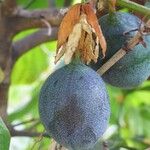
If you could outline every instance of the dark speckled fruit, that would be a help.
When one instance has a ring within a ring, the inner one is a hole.
[[[81,63],[74,62],[59,69],[49,76],[45,82],[41,90],[39,104],[39,108],[40,116],[41,120],[45,127],[48,133],[59,143],[68,148],[72,150],[87,150],[95,145],[96,141],[102,136],[105,131],[107,127],[110,114],[109,99],[106,90],[105,85],[100,76],[94,71],[90,68]]]
[[[104,81],[114,86],[124,88],[132,88],[136,87],[149,77],[150,73],[150,36],[145,36],[144,39],[147,45],[147,48],[145,48],[140,44],[130,51],[120,60],[101,77],[105,80]],[[110,18],[108,14],[99,19],[102,29],[102,30],[106,39],[108,47],[106,55],[106,58],[104,59],[99,58],[98,62],[96,64],[92,64],[91,67],[95,70],[99,69],[102,65],[103,64],[110,58],[128,41],[137,33],[137,32],[133,30],[138,29],[141,24],[141,20],[139,19],[135,16],[128,13],[118,12],[117,12],[112,20],[112,17],[110,22]],[[124,34],[125,32],[129,33],[125,35]]]

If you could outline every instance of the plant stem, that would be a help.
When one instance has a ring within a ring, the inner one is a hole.
[[[124,7],[128,8],[130,10],[141,13],[142,14],[148,16],[150,16],[150,9],[146,7],[131,1],[127,0],[117,0],[117,6]]]

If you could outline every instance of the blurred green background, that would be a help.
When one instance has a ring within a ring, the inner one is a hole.
[[[39,120],[38,109],[38,99],[40,88],[44,81],[53,70],[55,66],[54,63],[54,58],[56,47],[56,41],[52,41],[41,45],[36,47],[25,54],[17,61],[13,70],[11,77],[11,84],[9,92],[9,106],[8,110],[9,114],[9,121],[14,125],[16,129],[21,130],[26,130],[34,132],[43,132],[44,129]],[[110,150],[117,150],[121,148],[128,149],[132,149],[143,150],[150,147],[150,81],[146,81],[145,83],[136,89],[130,90],[124,90],[107,85],[110,97],[111,111],[111,115],[109,127],[104,136],[104,140],[107,140]],[[11,139],[10,150],[28,150],[32,149],[39,150],[45,150],[49,148],[51,143],[51,139],[45,138],[40,139],[40,137],[35,138],[25,137],[13,137]],[[29,7],[28,9],[43,8],[48,8],[48,0],[35,0]],[[13,40],[17,40],[22,38],[36,31],[37,30],[28,30],[18,34]],[[18,2],[22,7],[26,7],[28,4],[28,0],[18,0]],[[56,0],[57,7],[63,7],[64,0]],[[72,3],[80,2],[80,0],[74,0]],[[23,121],[27,121],[26,123]]]

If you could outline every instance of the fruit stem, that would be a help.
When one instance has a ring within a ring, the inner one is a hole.
[[[77,63],[81,63],[80,54],[77,52],[79,51],[77,51],[74,56],[71,63],[76,64]]]
[[[117,0],[117,6],[125,7],[129,9],[130,10],[137,12],[138,12],[145,15],[150,17],[150,9],[146,7],[131,1],[127,0]]]

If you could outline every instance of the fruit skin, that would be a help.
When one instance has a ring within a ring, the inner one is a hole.
[[[102,136],[105,131],[107,127],[110,114],[109,100],[105,86],[104,82],[98,74],[90,68],[81,63],[72,63],[62,68],[57,70],[52,74],[48,78],[45,82],[42,88],[40,93],[39,108],[40,116],[41,120],[45,127],[48,133],[59,143],[68,148],[72,150],[87,150],[95,145],[96,141]]]
[[[144,36],[144,40],[147,44],[147,48],[144,48],[141,43],[136,46],[130,51],[121,59],[105,73],[102,77],[104,81],[114,86],[122,88],[126,88],[128,89],[136,87],[149,77],[150,73],[150,36]],[[134,31],[131,31],[137,28],[138,29],[141,24],[141,20],[135,16],[128,13],[118,12],[117,11],[115,15],[116,21],[114,24],[109,23],[108,20],[109,16],[107,15],[103,16],[99,21],[104,35],[106,39],[108,48],[107,49],[106,57],[105,59],[99,58],[97,63],[95,64],[91,64],[91,67],[95,70],[97,70],[121,48],[124,44],[128,41],[138,32]],[[124,31],[129,33],[127,35],[123,35]]]

